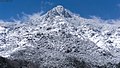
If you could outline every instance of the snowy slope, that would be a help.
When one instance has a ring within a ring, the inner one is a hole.
[[[92,63],[96,65],[103,65],[109,63],[107,62],[115,63],[119,63],[120,61],[120,28],[118,25],[114,24],[102,23],[107,21],[90,19],[83,18],[73,13],[66,9],[62,6],[59,5],[46,13],[47,14],[41,15],[37,14],[37,15],[30,16],[24,21],[22,21],[22,24],[18,23],[15,24],[5,25],[4,26],[0,25],[0,56],[20,59],[30,60],[44,64],[42,65],[52,63],[52,59],[56,57],[57,59],[61,59],[60,60],[59,62],[55,61],[57,63],[61,62],[62,61],[68,56],[76,57],[79,60],[83,59],[84,61]],[[39,61],[41,58],[47,61]]]

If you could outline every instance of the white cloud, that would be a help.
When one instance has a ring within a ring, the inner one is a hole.
[[[10,22],[2,20],[0,20],[0,23],[20,23],[25,21],[31,19],[35,20],[41,17],[42,14],[43,16],[44,11],[42,9],[41,12],[35,13],[34,13],[31,15],[27,14],[23,12],[22,13],[22,19],[19,15],[18,13],[17,15],[19,19],[18,20],[13,18],[11,19],[14,21]],[[82,19],[87,21],[101,23],[109,23],[118,24],[116,25],[120,24],[120,19],[112,19],[106,20],[102,19],[99,17],[93,16],[89,16],[92,18],[89,19],[80,17],[82,18]],[[45,2],[44,0],[45,4],[53,5],[53,4],[49,2]],[[119,6],[120,8],[120,3]]]

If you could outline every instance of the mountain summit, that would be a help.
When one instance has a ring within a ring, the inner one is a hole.
[[[52,17],[59,16],[67,18],[71,18],[72,17],[70,11],[69,11],[62,6],[60,5],[58,5],[58,6],[47,12],[48,17],[54,16]]]
[[[56,10],[56,12],[59,12],[57,13],[62,14],[65,10],[63,6],[59,5],[56,7],[52,9]]]

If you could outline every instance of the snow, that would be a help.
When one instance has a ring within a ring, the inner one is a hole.
[[[106,21],[99,19],[95,18],[93,19],[88,19],[80,17],[72,13],[66,9],[65,10],[62,6],[58,6],[49,11],[45,14],[41,16],[41,15],[37,13],[33,15],[28,16],[24,24],[17,24],[11,27],[11,25],[6,28],[4,27],[6,26],[0,26],[0,56],[6,57],[15,56],[14,54],[15,54],[19,51],[25,50],[26,53],[31,52],[37,51],[37,53],[35,54],[38,54],[38,52],[43,52],[40,50],[45,50],[48,55],[55,56],[57,53],[61,55],[63,54],[67,55],[69,54],[70,55],[84,59],[86,62],[90,62],[101,65],[106,64],[109,62],[114,63],[118,63],[120,60],[120,29],[117,27],[120,27],[119,25],[113,25],[106,23]],[[45,54],[41,55],[44,56],[44,55]],[[39,56],[38,55],[34,55],[37,56]],[[62,13],[65,12],[64,14]],[[5,31],[8,30],[10,31]],[[57,8],[57,12],[56,10]],[[27,20],[27,24],[26,22]]]

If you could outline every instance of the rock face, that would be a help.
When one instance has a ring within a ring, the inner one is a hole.
[[[78,59],[73,57],[68,57],[64,60],[65,61],[61,63],[63,64],[57,64],[57,66],[53,66],[55,65],[52,63],[48,65],[45,65],[41,66],[40,64],[31,62],[30,61],[20,60],[11,60],[6,58],[0,57],[0,68],[120,68],[120,63],[118,64],[113,64],[109,63],[106,65],[100,66],[94,65],[90,63],[87,63],[83,61],[78,61]]]
[[[57,67],[58,66],[52,66],[52,64],[47,66],[48,65],[41,67],[37,67],[41,65],[34,64],[30,62],[28,62],[24,60],[11,60],[1,57],[0,58],[0,68],[90,68],[90,65],[86,64],[83,60],[82,62],[76,61],[78,60],[74,58],[70,58],[70,57],[66,59],[66,62],[69,62],[66,64],[64,64]],[[59,65],[59,64],[58,63],[58,65]]]
[[[120,30],[119,25],[103,23],[107,21],[92,19],[87,19],[80,17],[75,14],[71,13],[71,12],[60,5],[56,7],[49,11],[45,14],[41,16],[37,14],[30,16],[24,21],[22,21],[22,24],[17,23],[0,25],[0,56],[2,56],[0,61],[0,68],[115,68],[113,67],[119,68],[120,56],[120,46],[119,48],[120,40]],[[2,57],[7,57],[5,58]]]
[[[0,57],[0,68],[38,68],[36,64],[34,64],[31,62],[30,62],[23,60],[11,60],[6,58]]]

